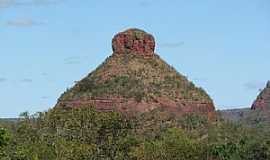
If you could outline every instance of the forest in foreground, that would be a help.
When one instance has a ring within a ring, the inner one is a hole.
[[[139,114],[135,116],[129,117],[116,112],[100,112],[89,106],[65,109],[55,109],[30,115],[26,112],[21,114],[17,120],[1,120],[0,125],[0,160],[270,160],[270,127],[269,123],[258,123],[251,126],[236,122],[232,122],[219,118],[215,121],[210,121],[205,117],[193,114],[188,114],[184,116],[179,116],[157,109],[147,113]]]

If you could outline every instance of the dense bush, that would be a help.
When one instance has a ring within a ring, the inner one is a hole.
[[[0,128],[0,148],[5,146],[5,144],[6,146],[9,140],[9,137],[6,129],[2,128]]]
[[[127,117],[118,113],[112,112],[99,112],[90,107],[83,107],[71,109],[55,109],[47,112],[30,115],[26,113],[21,114],[17,122],[7,130],[0,127],[0,160],[89,160],[93,159],[104,160],[203,160],[270,160],[270,141],[269,132],[263,132],[269,130],[269,126],[257,128],[248,128],[243,126],[221,121],[215,122],[209,122],[203,117],[195,115],[178,116],[157,110],[132,117]]]

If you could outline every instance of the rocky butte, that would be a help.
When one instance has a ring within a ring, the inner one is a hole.
[[[80,81],[76,83],[76,85],[62,94],[55,107],[69,107],[92,106],[101,111],[111,111],[113,110],[125,113],[147,112],[156,109],[160,109],[177,114],[194,113],[199,113],[210,117],[214,115],[215,109],[212,99],[209,96],[203,89],[197,87],[184,76],[179,73],[159,57],[155,52],[155,38],[150,34],[138,29],[130,29],[123,32],[119,33],[113,38],[112,43],[113,54],[106,59],[103,63],[87,76]]]
[[[269,109],[270,111],[270,81],[268,81],[266,86],[261,92],[258,96],[256,100],[254,102],[251,108],[253,110],[261,109],[265,110],[263,109]]]
[[[129,29],[128,31],[122,32],[118,34],[113,38],[112,43],[113,53],[118,54],[134,54],[141,55],[145,57],[150,57],[154,55],[155,45],[155,41],[153,36],[141,30],[135,29]]]

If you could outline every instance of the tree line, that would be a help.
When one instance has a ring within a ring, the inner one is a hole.
[[[139,114],[135,116],[128,116],[115,112],[100,112],[89,106],[75,108],[55,109],[30,115],[26,112],[21,114],[17,122],[9,123],[0,123],[0,160],[270,160],[270,145],[269,126],[260,126],[253,128],[234,123],[229,122],[219,119],[215,122],[209,121],[203,116],[192,114],[177,116],[172,113],[165,112],[161,110],[154,110],[148,113]]]

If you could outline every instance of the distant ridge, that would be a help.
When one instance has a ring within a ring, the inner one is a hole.
[[[270,81],[268,81],[265,88],[264,88],[258,96],[256,100],[254,102],[251,108],[253,110],[262,109],[266,109],[270,110]]]

